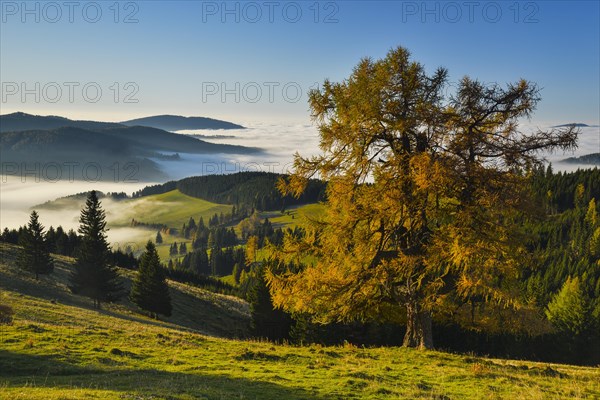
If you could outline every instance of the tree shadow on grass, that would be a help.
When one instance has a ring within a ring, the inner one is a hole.
[[[198,333],[210,336],[229,338],[243,338],[248,337],[249,325],[250,321],[234,316],[232,313],[205,299],[198,298],[175,287],[169,286],[173,302],[173,317],[166,317],[160,316],[160,320],[152,320],[141,313],[135,313],[136,306],[126,299],[121,300],[120,304],[127,308],[129,312],[120,312],[105,306],[99,310],[93,309],[90,304],[86,308],[94,310],[104,315],[129,321],[188,332]]]
[[[0,377],[5,388],[30,386],[34,381],[36,388],[51,387],[59,387],[63,390],[73,389],[90,388],[120,392],[120,398],[138,398],[167,399],[192,398],[215,399],[250,399],[303,400],[307,399],[326,400],[335,398],[320,395],[314,391],[284,386],[285,382],[294,383],[289,380],[276,375],[262,380],[205,373],[200,370],[191,370],[187,372],[174,372],[152,369],[102,369],[75,365],[58,359],[51,355],[33,355],[16,353],[0,350]]]

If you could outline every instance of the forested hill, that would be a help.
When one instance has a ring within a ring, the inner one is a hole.
[[[205,117],[188,117],[173,115],[158,115],[121,122],[121,124],[128,126],[143,126],[156,128],[171,131],[186,130],[209,129],[244,129],[243,126],[229,122]]]
[[[144,181],[163,181],[168,177],[153,159],[169,157],[175,160],[179,157],[178,153],[209,154],[221,153],[232,154],[246,154],[259,152],[259,149],[240,146],[212,143],[207,142],[185,135],[178,134],[154,128],[138,126],[130,127],[119,125],[115,127],[98,129],[85,129],[77,127],[63,127],[45,130],[40,129],[20,131],[3,132],[0,138],[0,156],[3,161],[27,166],[28,170],[35,170],[37,163],[54,163],[60,165],[67,162],[82,165],[94,163],[104,168],[105,173],[99,179],[115,179],[110,173],[111,166],[118,165],[123,166],[130,165],[135,167],[128,176]],[[82,179],[82,171],[78,167],[73,178]]]
[[[582,156],[576,157],[570,157],[563,160],[562,161],[562,162],[575,164],[577,164],[600,165],[600,153],[590,153],[592,154],[587,154]]]
[[[15,112],[15,113],[0,115],[0,132],[8,132],[38,130],[47,130],[67,127],[71,127],[92,130],[123,127],[128,126],[139,126],[155,128],[169,131],[173,131],[191,129],[244,129],[243,126],[229,122],[205,117],[187,117],[172,115],[161,115],[129,120],[118,123],[114,122],[107,122],[80,120],[73,120],[58,116],[47,116],[33,115],[21,112]]]
[[[551,166],[545,171],[538,171],[533,180],[533,189],[552,213],[560,213],[570,209],[576,208],[576,206],[586,205],[593,199],[600,204],[600,168],[580,170],[573,172],[561,172],[553,173]]]
[[[123,127],[123,125],[117,123],[79,120],[73,120],[58,116],[43,116],[27,114],[22,112],[15,112],[15,113],[0,115],[0,132],[12,132],[38,130],[47,130],[68,127],[90,130]]]
[[[277,180],[284,175],[264,172],[240,172],[235,174],[221,175],[211,175],[185,178],[181,180],[168,182],[159,185],[149,186],[137,192],[132,196],[139,197],[164,193],[177,189],[187,195],[217,203],[224,204],[241,205],[261,210],[280,210],[285,207],[302,204],[315,203],[325,198],[325,182],[314,180],[309,181],[306,191],[298,199],[291,196],[282,196],[276,187]]]

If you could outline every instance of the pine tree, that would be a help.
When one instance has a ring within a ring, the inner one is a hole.
[[[187,246],[185,242],[182,242],[180,245],[179,250],[179,254],[183,255],[187,254]]]
[[[106,229],[105,212],[102,208],[95,191],[91,191],[87,199],[85,207],[81,212],[79,232],[82,236],[80,246],[77,252],[75,267],[71,274],[69,287],[73,293],[83,295],[93,299],[95,308],[100,308],[101,301],[117,301],[123,293],[117,269],[109,263],[109,247],[106,236]]]
[[[174,242],[170,247],[170,256],[177,256],[178,254],[178,247],[177,242]]]
[[[157,244],[161,244],[163,243],[163,239],[161,234],[160,231],[158,231],[156,237],[155,241],[156,241]]]
[[[235,263],[232,274],[234,278],[236,284],[239,284],[240,282],[240,277],[243,269],[240,265],[239,263]]]
[[[54,268],[52,260],[49,253],[43,230],[44,228],[39,221],[39,217],[36,211],[32,211],[28,225],[23,231],[19,238],[19,243],[22,247],[18,260],[18,264],[22,269],[34,272],[36,280],[39,279],[39,274],[47,274],[52,272]]]
[[[247,297],[250,307],[252,320],[251,324],[251,328],[255,336],[278,341],[288,338],[292,322],[290,315],[280,309],[275,308],[264,276],[264,267],[261,266],[255,270],[256,274],[253,284],[248,292]]]
[[[130,299],[141,308],[149,312],[155,319],[159,313],[170,317],[172,309],[168,286],[165,277],[155,245],[149,240],[146,247],[146,252],[142,255],[140,264],[138,274],[133,283],[130,294]]]

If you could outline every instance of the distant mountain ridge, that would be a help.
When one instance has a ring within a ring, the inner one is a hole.
[[[180,158],[178,153],[203,154],[247,154],[260,152],[260,149],[240,146],[211,143],[192,137],[146,126],[126,126],[121,124],[90,121],[75,121],[55,116],[45,117],[19,113],[0,115],[0,123],[2,130],[0,137],[0,157],[4,163],[14,163],[13,167],[30,170],[52,163],[62,165],[69,163],[76,163],[81,166],[95,163],[100,166],[103,172],[101,179],[105,180],[117,178],[114,174],[115,165],[122,169],[125,165],[133,165],[134,172],[129,171],[137,180],[148,181],[164,180],[167,176],[161,169],[160,165],[152,159],[175,162]],[[87,171],[79,170],[74,179],[80,179]]]
[[[0,115],[0,132],[9,132],[35,130],[47,130],[67,127],[71,127],[94,130],[99,129],[139,126],[143,126],[170,131],[200,129],[245,129],[243,126],[229,122],[205,117],[188,117],[172,115],[164,115],[152,116],[130,120],[122,122],[106,122],[86,120],[73,120],[59,116],[46,116],[34,115],[21,112],[15,112],[15,113]]]
[[[118,123],[81,120],[72,120],[58,116],[43,116],[27,114],[22,112],[14,112],[16,113],[0,115],[0,132],[12,132],[38,130],[48,130],[67,127],[71,127],[91,130],[121,127],[124,126]]]
[[[552,128],[558,128],[574,126],[575,127],[596,127],[599,125],[590,125],[583,123],[567,123],[569,124],[564,124],[552,126]]]
[[[169,131],[204,129],[245,129],[243,126],[229,122],[205,117],[188,117],[172,115],[158,115],[121,122],[121,124],[128,126],[135,126],[135,125],[152,127]]]
[[[562,162],[566,163],[577,164],[596,165],[600,165],[600,153],[592,153],[590,154],[589,154],[577,157],[570,157],[562,160]]]

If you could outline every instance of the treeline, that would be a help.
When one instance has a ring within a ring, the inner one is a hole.
[[[77,257],[82,241],[82,236],[77,234],[72,228],[67,233],[60,225],[56,228],[50,226],[43,235],[44,244],[49,253],[57,254],[70,257]],[[121,249],[120,247],[115,249],[110,249],[108,255],[111,264],[122,268],[131,269],[135,269],[138,265],[138,261],[130,248]],[[0,241],[7,243],[18,245],[22,244],[24,236],[26,238],[27,226],[22,226],[17,229],[11,229],[5,228],[0,235]]]
[[[239,268],[244,265],[245,255],[244,249],[240,247],[236,248],[232,247],[223,248],[217,247],[211,248],[209,252],[203,247],[186,254],[182,259],[169,260],[168,267],[169,270],[182,271],[200,276],[212,276],[216,277],[230,275],[234,272],[234,269]]]
[[[529,246],[536,259],[537,268],[528,272],[525,278],[525,289],[528,296],[535,299],[541,305],[549,304],[554,294],[558,293],[569,278],[578,280],[583,290],[600,316],[600,220],[598,216],[600,199],[600,169],[582,170],[571,173],[553,173],[550,167],[546,170],[537,170],[533,180],[535,189],[548,214],[545,218],[529,221],[527,227],[533,238]]]
[[[189,250],[184,242],[170,244],[170,255],[176,258],[168,260],[167,269],[174,272],[173,276],[221,277],[233,274],[235,280],[237,284],[244,273],[250,272],[250,268],[246,266],[248,257],[246,253],[248,245],[244,248],[234,229],[219,225],[213,225],[218,222],[214,219],[210,226],[205,225],[202,216],[197,224],[193,218],[184,226],[183,232],[189,232],[188,238],[192,238],[192,246]],[[268,242],[278,245],[283,241],[284,231],[280,228],[274,229],[269,219],[261,220],[255,212],[251,217],[247,218],[243,221],[243,240],[249,239],[247,243],[252,243],[256,251]],[[157,238],[161,237],[157,233]]]
[[[230,204],[264,211],[273,210],[281,210],[289,206],[319,202],[325,198],[325,183],[318,180],[310,180],[304,193],[298,198],[282,195],[277,189],[276,184],[279,179],[286,176],[280,174],[261,172],[240,172],[235,174],[221,175],[211,175],[187,178],[177,181],[171,181],[161,185],[148,186],[133,194],[133,198],[164,193],[177,189],[183,193],[190,196],[221,204]]]
[[[576,202],[581,203],[578,205],[588,204],[591,199],[596,199],[597,202],[600,197],[600,169],[596,168],[592,169],[578,170],[570,173],[560,172],[555,173],[550,165],[545,169],[541,168],[535,171],[535,175],[532,181],[534,191],[537,195],[540,202],[546,206],[546,210],[550,213],[561,213],[577,206]],[[583,191],[577,197],[575,194],[578,187],[583,187]]]

